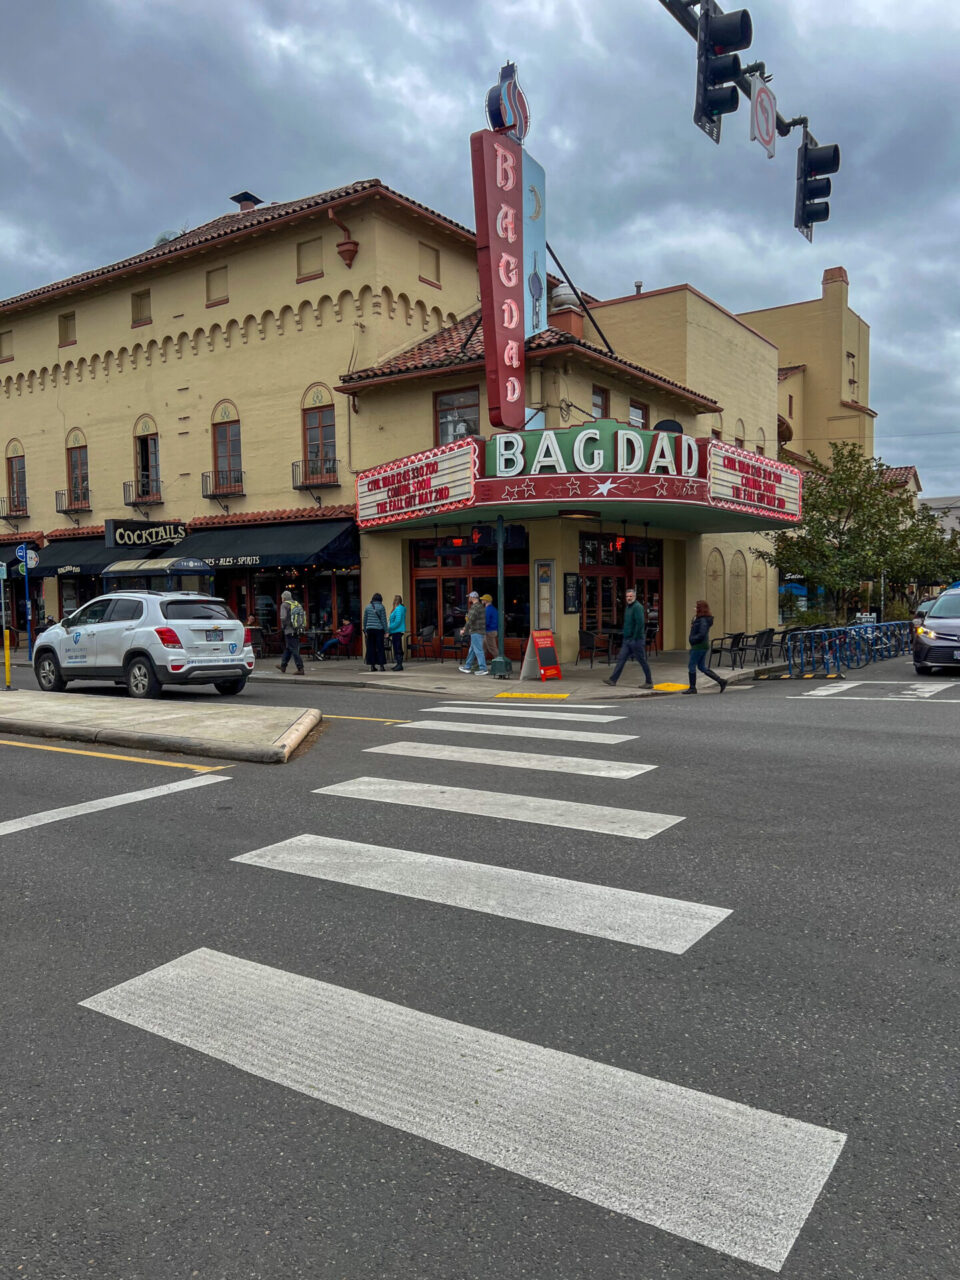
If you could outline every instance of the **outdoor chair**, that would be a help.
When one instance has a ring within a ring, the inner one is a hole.
[[[435,644],[436,626],[428,625],[423,627],[419,633],[411,633],[407,639],[407,655],[409,661],[418,656],[423,661],[435,656]]]
[[[715,638],[711,644],[710,655],[710,665],[712,666],[715,658],[717,667],[722,665],[724,655],[729,656],[731,668],[737,665],[739,651],[746,637],[746,632],[737,633],[730,633],[722,637]]]
[[[757,666],[773,661],[773,646],[774,628],[769,628],[760,631],[751,636],[745,636],[737,652],[737,657],[741,668],[745,666],[747,658],[752,656]]]
[[[450,634],[444,635],[441,640],[440,657],[441,664],[446,656],[451,657],[459,663],[463,662],[469,646],[462,633],[462,629],[458,628]]]
[[[261,659],[264,655],[264,643],[262,629],[259,627],[249,627],[251,638],[251,645],[256,659]]]
[[[648,653],[658,654],[660,652],[659,637],[659,626],[650,626],[646,628],[645,637],[645,647]]]
[[[579,648],[575,665],[578,665],[581,656],[589,656],[591,669],[592,669],[595,656],[606,656],[609,666],[610,650],[610,643],[609,636],[588,631],[579,630]]]

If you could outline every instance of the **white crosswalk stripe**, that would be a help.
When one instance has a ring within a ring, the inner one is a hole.
[[[730,914],[728,909],[456,859],[316,835],[305,834],[234,858],[236,862],[372,889],[669,952],[681,955]]]
[[[517,795],[464,788],[363,776],[315,790],[314,794],[326,795],[451,811],[469,815],[472,819],[481,816],[580,830],[635,839],[648,839],[682,821],[681,816],[552,799],[531,795]]]
[[[202,948],[82,1002],[84,1006],[321,1101],[451,1149],[758,1266],[779,1271],[843,1148],[845,1134],[598,1062],[448,1020],[334,985]]]
[[[446,704],[438,706],[420,708],[420,713],[441,713],[457,715],[469,714],[501,718],[514,718],[575,721],[593,723],[606,723],[626,718],[622,715],[605,715],[585,714],[562,709],[524,708],[470,704],[464,705]]]
[[[366,748],[365,753],[396,755],[405,758],[423,758],[447,761],[451,763],[487,766],[498,766],[574,774],[624,780],[632,778],[655,769],[654,765],[579,757],[499,750],[483,747],[470,747],[460,744],[412,742],[402,741]]]
[[[637,735],[575,729],[554,729],[536,726],[497,725],[473,721],[415,720],[393,726],[404,730],[424,730],[459,733],[467,733],[474,735],[533,738],[544,741],[557,740],[568,742],[575,740],[578,745],[587,742],[608,745],[614,745],[634,740]]]

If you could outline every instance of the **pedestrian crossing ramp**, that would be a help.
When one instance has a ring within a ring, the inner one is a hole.
[[[201,948],[81,1002],[85,1007],[326,1103],[433,1142],[690,1241],[772,1271],[780,1271],[841,1153],[846,1136],[836,1130],[448,1019],[219,951]],[[366,749],[372,760],[402,771],[403,760],[431,760],[460,778],[428,783],[371,772],[315,789],[329,813],[340,799],[471,814],[471,821],[496,820],[583,832],[585,837],[647,842],[683,823],[683,816],[599,803],[604,788],[625,781],[642,783],[657,765],[624,759],[514,749],[522,738],[587,747],[619,746],[636,738],[606,706],[543,709],[444,704],[390,730],[405,735]],[[729,908],[383,845],[307,832],[236,857],[242,866],[333,882],[553,929],[682,957],[731,916]],[[591,802],[461,786],[463,765],[472,772],[506,766],[527,778],[546,771],[589,779]],[[451,735],[502,739],[496,748],[449,741]]]

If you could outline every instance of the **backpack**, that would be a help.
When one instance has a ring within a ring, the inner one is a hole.
[[[291,602],[290,613],[290,624],[295,633],[299,634],[305,630],[307,625],[306,613],[303,604],[297,601]]]

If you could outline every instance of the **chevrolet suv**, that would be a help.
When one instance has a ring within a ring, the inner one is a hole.
[[[156,698],[164,685],[212,684],[221,695],[240,694],[255,665],[250,633],[220,598],[189,592],[118,591],[97,597],[43,632],[37,639],[34,655],[34,672],[41,691],[60,692],[74,679],[108,681],[125,686],[132,698]]]

